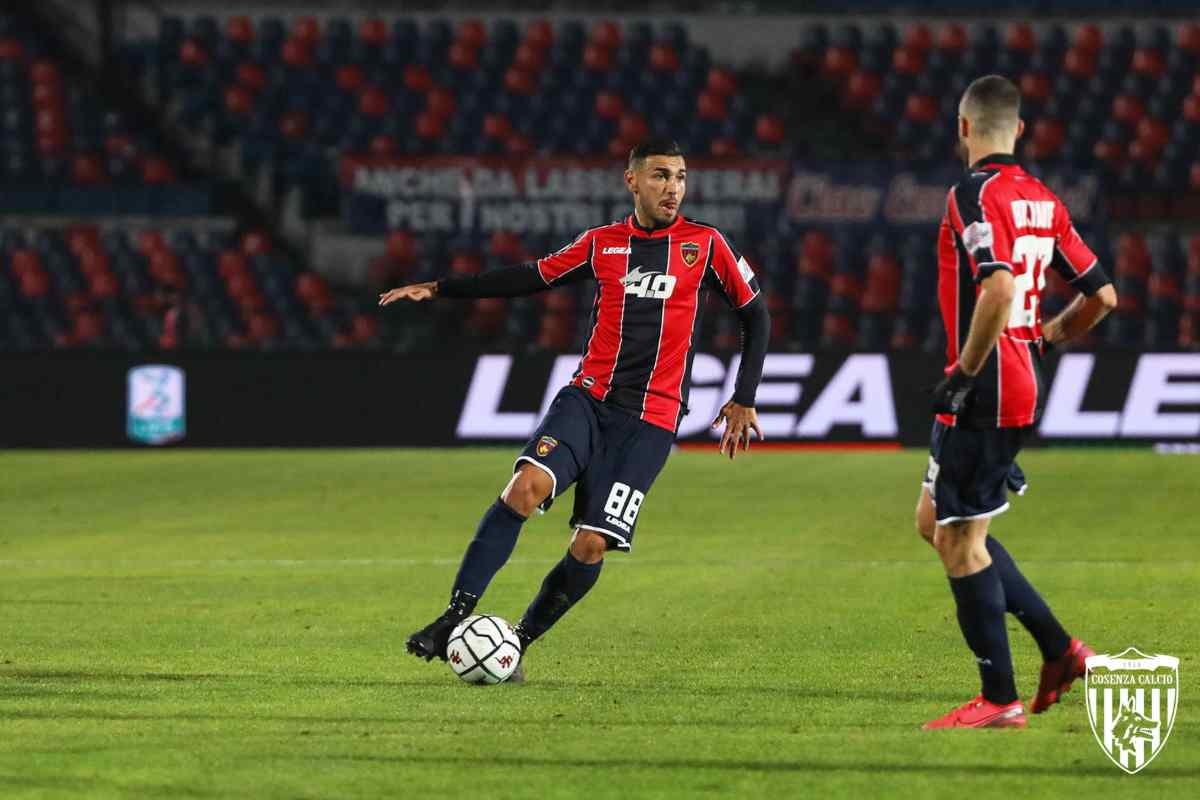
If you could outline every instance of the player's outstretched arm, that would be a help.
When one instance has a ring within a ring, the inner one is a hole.
[[[1015,288],[1012,273],[1005,269],[997,269],[980,282],[981,289],[972,318],[967,339],[952,371],[938,384],[933,393],[933,410],[938,413],[959,414],[964,408],[976,375],[980,372],[1006,326],[1010,315]]]
[[[1112,284],[1108,283],[1098,288],[1092,295],[1080,294],[1058,315],[1045,324],[1043,331],[1044,340],[1051,345],[1058,346],[1083,336],[1113,310],[1117,304],[1117,294]]]
[[[743,451],[748,451],[751,431],[762,441],[764,437],[754,408],[756,391],[760,381],[770,334],[770,317],[764,301],[760,294],[737,311],[742,328],[743,339],[742,356],[733,398],[723,406],[712,424],[713,429],[718,429],[723,421],[726,426],[720,442],[719,452],[734,459],[739,445]]]
[[[417,283],[391,290],[380,295],[379,306],[385,306],[402,299],[418,302],[438,297],[457,298],[503,298],[523,296],[540,292],[551,288],[533,263],[519,265],[491,270],[475,276],[455,276],[432,282]]]

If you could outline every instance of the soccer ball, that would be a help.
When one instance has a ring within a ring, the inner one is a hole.
[[[520,641],[512,627],[504,619],[490,615],[472,615],[463,620],[451,633],[447,647],[447,659],[455,674],[465,682],[476,684],[495,684],[505,681],[517,667],[521,656]]]

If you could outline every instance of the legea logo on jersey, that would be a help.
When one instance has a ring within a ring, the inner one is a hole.
[[[185,433],[185,378],[182,369],[173,366],[159,365],[145,365],[130,369],[127,378],[127,435],[133,441],[155,445],[181,440]]]
[[[1168,655],[1149,656],[1131,647],[1116,655],[1105,654],[1089,657],[1086,662],[1085,695],[1090,725],[1100,747],[1112,762],[1129,774],[1134,774],[1149,764],[1165,746],[1175,720],[1179,694],[1179,659]]]

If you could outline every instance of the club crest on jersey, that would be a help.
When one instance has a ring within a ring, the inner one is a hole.
[[[558,440],[551,436],[545,435],[540,438],[536,446],[536,452],[539,457],[545,457],[559,444]]]
[[[1128,774],[1134,774],[1149,764],[1165,746],[1175,721],[1179,695],[1179,658],[1161,654],[1149,656],[1131,647],[1116,655],[1104,654],[1086,658],[1085,699],[1090,725],[1096,739],[1106,756],[1117,766]]]
[[[681,257],[685,264],[689,267],[693,266],[698,259],[700,251],[700,245],[695,242],[684,242],[679,245]]]

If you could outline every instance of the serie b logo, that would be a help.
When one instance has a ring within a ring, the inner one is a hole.
[[[1132,647],[1117,655],[1102,654],[1090,657],[1086,660],[1085,695],[1090,725],[1098,743],[1110,760],[1127,773],[1134,774],[1149,764],[1164,747],[1175,720],[1179,694],[1179,658],[1165,655],[1148,656]]]

